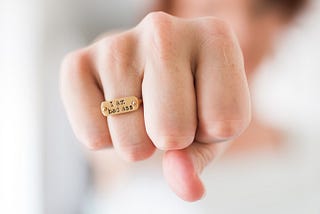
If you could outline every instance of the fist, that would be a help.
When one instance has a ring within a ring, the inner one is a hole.
[[[250,99],[241,50],[232,29],[224,22],[218,19],[211,17],[192,19],[182,19],[160,12],[148,14],[136,27],[125,32],[104,37],[92,45],[68,54],[63,61],[61,75],[61,93],[68,117],[75,134],[79,140],[91,149],[100,149],[113,146],[120,156],[129,161],[136,161],[145,159],[151,156],[156,149],[164,150],[163,163],[164,176],[174,191],[182,198],[188,201],[192,201],[202,198],[204,188],[198,176],[204,167],[211,161],[217,158],[225,149],[230,141],[239,136],[249,124],[251,116],[250,109]],[[129,96],[135,96],[143,99],[143,105],[136,111],[124,114],[110,116],[106,118],[101,114],[100,106],[102,101]]]

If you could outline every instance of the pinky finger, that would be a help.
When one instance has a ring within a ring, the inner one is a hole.
[[[111,145],[111,140],[108,128],[107,121],[101,113],[100,110],[100,105],[104,98],[103,94],[100,89],[94,76],[93,68],[90,62],[90,56],[87,50],[81,50],[70,54],[66,57],[62,65],[61,72],[60,88],[62,99],[66,109],[67,114],[74,132],[77,138],[90,149],[97,150]]]

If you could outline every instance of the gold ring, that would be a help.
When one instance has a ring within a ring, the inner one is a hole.
[[[134,96],[131,96],[127,97],[119,98],[108,101],[107,100],[101,103],[101,111],[104,116],[109,117],[107,116],[122,114],[132,112],[138,110],[140,106],[142,103],[142,99],[140,99]]]

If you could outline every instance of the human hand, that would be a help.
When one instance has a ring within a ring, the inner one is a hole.
[[[183,199],[189,201],[194,201],[200,199],[205,191],[199,176],[200,172],[209,162],[218,158],[227,147],[228,143],[240,135],[248,125],[251,117],[250,106],[250,97],[244,67],[242,54],[235,35],[226,23],[218,19],[210,17],[193,19],[180,19],[161,12],[156,12],[148,15],[135,28],[122,33],[104,37],[92,45],[67,55],[62,65],[61,78],[61,94],[72,127],[77,138],[91,149],[101,149],[112,145],[120,156],[129,161],[136,161],[145,159],[151,156],[156,148],[166,151],[163,158],[163,166],[164,176],[175,193]],[[128,96],[134,96],[143,98],[143,105],[137,111],[119,115],[110,116],[106,119],[101,112],[100,107],[101,101]]]

